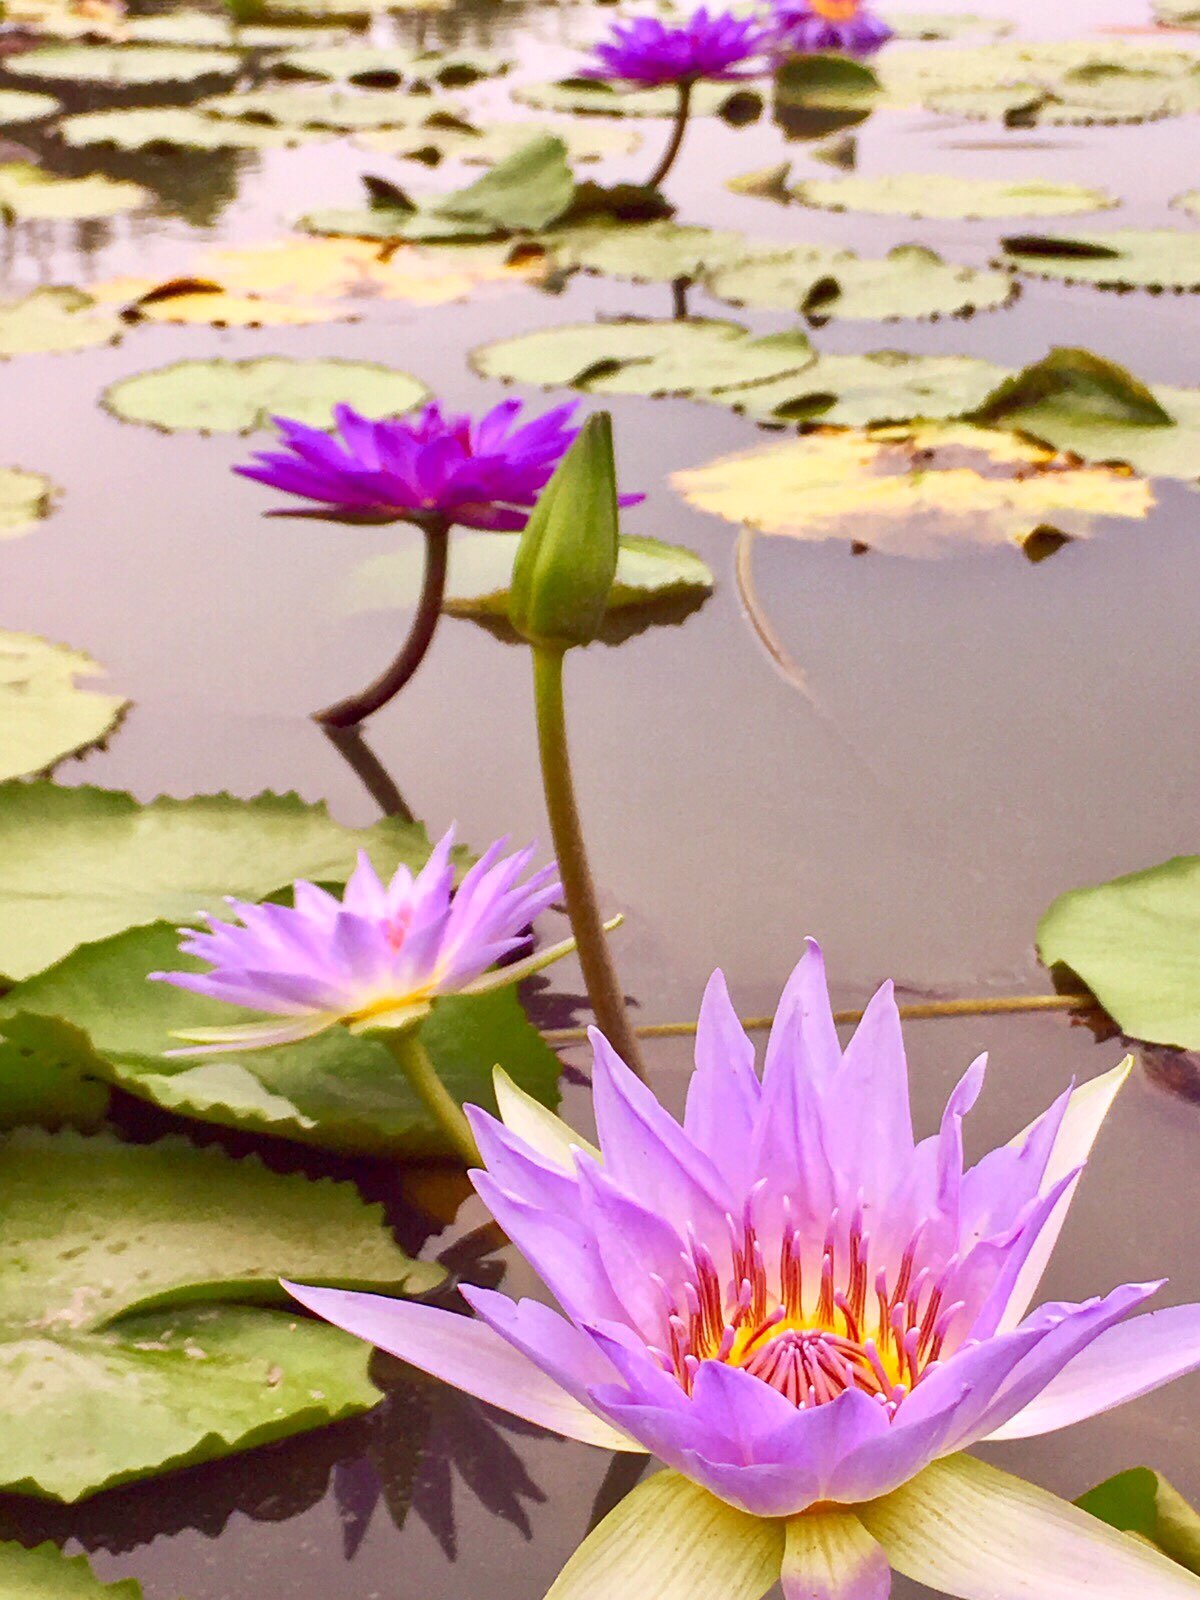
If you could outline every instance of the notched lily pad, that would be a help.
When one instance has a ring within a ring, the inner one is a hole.
[[[428,107],[405,96],[382,90],[358,90],[291,85],[266,87],[215,97],[201,102],[198,109],[211,117],[293,130],[313,129],[339,132],[410,125],[428,115]]]
[[[338,46],[301,49],[276,58],[270,65],[269,76],[321,80],[378,89],[449,87],[467,86],[485,78],[504,75],[511,68],[511,59],[492,52],[463,50],[417,52],[400,47],[376,47],[355,42]]]
[[[903,421],[914,418],[934,419],[957,417],[985,400],[1004,374],[1001,368],[978,358],[946,356],[917,356],[890,349],[855,355],[822,355],[797,375],[739,390],[724,399],[735,409],[767,425],[830,423],[851,426]]]
[[[1061,279],[1073,283],[1088,283],[1104,289],[1143,288],[1153,290],[1200,291],[1200,233],[1175,230],[1120,229],[1105,233],[1061,235],[1024,234],[1005,238],[1002,242],[1007,256],[1020,271],[1032,276]]]
[[[67,1556],[56,1545],[47,1542],[30,1549],[11,1541],[0,1542],[0,1600],[142,1600],[142,1587],[132,1578],[106,1584],[96,1577],[85,1555]]]
[[[193,150],[262,149],[282,147],[330,136],[313,130],[277,126],[206,115],[192,107],[163,107],[116,109],[80,113],[63,119],[56,131],[70,147],[106,146],[122,150],[150,150],[171,153]]]
[[[536,109],[564,113],[638,117],[671,117],[675,112],[679,98],[673,87],[628,89],[603,81],[579,77],[569,77],[552,83],[517,86],[513,91],[513,99]],[[762,96],[734,83],[699,82],[693,92],[691,111],[693,115],[732,115],[738,120],[754,120],[762,111]]]
[[[88,294],[70,287],[39,288],[20,300],[0,303],[0,360],[27,354],[64,353],[115,342],[124,330],[118,315],[101,306]]]
[[[0,630],[0,781],[46,771],[69,757],[77,756],[105,740],[120,720],[129,702],[120,696],[101,693],[78,682],[104,675],[104,669],[85,654],[32,635]]]
[[[835,211],[860,211],[913,217],[974,219],[1003,216],[1064,214],[1107,209],[1119,204],[1107,191],[1077,185],[1030,180],[1018,181],[954,177],[943,174],[905,173],[873,178],[857,176],[801,182],[790,193],[803,204]]]

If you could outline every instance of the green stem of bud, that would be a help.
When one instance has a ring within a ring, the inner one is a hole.
[[[420,1038],[419,1028],[414,1027],[379,1036],[400,1067],[414,1091],[452,1147],[469,1167],[483,1167],[483,1162],[466,1117],[441,1080]]]
[[[538,643],[533,648],[535,706],[543,787],[554,847],[579,959],[596,1022],[616,1051],[641,1079],[646,1076],[640,1049],[626,1011],[623,994],[611,959],[584,843],[571,768],[564,711],[563,678],[564,648]]]

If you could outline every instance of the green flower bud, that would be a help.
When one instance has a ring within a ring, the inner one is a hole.
[[[517,548],[509,597],[509,621],[528,642],[565,648],[592,642],[602,624],[614,580],[618,554],[618,504],[610,414],[600,412],[587,420],[535,505]]]

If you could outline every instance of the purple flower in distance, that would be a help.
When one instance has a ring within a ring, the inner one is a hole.
[[[893,37],[893,30],[860,0],[774,0],[774,30],[777,51],[781,54],[838,53],[859,57],[870,56]]]
[[[709,12],[703,6],[684,23],[670,26],[654,17],[638,17],[614,23],[609,39],[593,47],[594,64],[584,69],[584,76],[620,80],[648,87],[706,79],[728,79],[753,75],[753,70],[737,71],[764,53],[768,35],[758,19],[737,17],[732,12]]]
[[[696,1600],[758,1600],[781,1576],[787,1600],[885,1600],[894,1569],[937,1591],[978,1600],[1045,1596],[1197,1600],[1200,1579],[1059,1499],[964,1453],[979,1442],[1043,1434],[1140,1396],[1200,1364],[1200,1305],[1128,1318],[1159,1286],[1126,1284],[1095,1300],[1030,1307],[1091,1145],[1130,1064],[1064,1094],[1017,1138],[965,1168],[962,1124],[982,1088],[984,1059],[974,1062],[952,1094],[936,1134],[917,1143],[912,1132],[906,1061],[891,984],[879,991],[843,1053],[834,1024],[819,950],[812,944],[783,991],[760,1075],[719,973],[710,982],[700,1014],[694,1072],[681,1125],[594,1033],[597,1149],[498,1075],[499,1121],[471,1107],[472,1125],[486,1165],[474,1184],[500,1226],[543,1279],[561,1309],[472,1287],[462,1291],[477,1317],[355,1292],[292,1287],[303,1305],[437,1377],[559,1433],[610,1449],[650,1452],[667,1466],[625,1499],[587,1539],[551,1589],[552,1600],[616,1600],[632,1594],[688,1595]]]
[[[415,876],[402,864],[385,885],[363,852],[341,899],[308,882],[294,884],[292,906],[229,901],[234,922],[209,916],[207,929],[182,928],[181,952],[209,963],[208,972],[157,972],[150,975],[212,999],[271,1014],[276,1019],[180,1032],[194,1046],[175,1055],[250,1049],[300,1041],[341,1022],[355,1032],[401,1029],[420,1021],[440,994],[477,992],[514,983],[574,948],[571,940],[494,972],[495,963],[520,946],[529,923],[562,894],[557,872],[551,865],[522,880],[534,854],[532,847],[505,857],[503,840],[492,845],[454,888],[453,829],[436,844],[425,866]]]
[[[445,413],[433,402],[412,416],[372,421],[345,405],[334,407],[335,430],[331,433],[283,417],[273,418],[281,434],[281,449],[257,453],[256,463],[235,468],[241,475],[320,504],[325,510],[309,514],[350,521],[375,522],[438,520],[480,529],[513,531],[524,529],[529,511],[579,430],[569,425],[577,404],[559,406],[530,421],[519,422],[523,403],[512,398],[498,404],[479,419]]]

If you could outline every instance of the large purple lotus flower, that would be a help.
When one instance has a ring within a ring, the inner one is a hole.
[[[474,1109],[471,1120],[487,1167],[473,1181],[497,1221],[543,1279],[562,1309],[464,1287],[478,1320],[373,1295],[300,1287],[291,1290],[307,1308],[469,1393],[568,1436],[612,1449],[653,1453],[669,1468],[638,1487],[588,1538],[550,1591],[555,1600],[619,1600],[639,1594],[706,1600],[757,1600],[781,1577],[788,1600],[884,1600],[893,1568],[934,1589],[973,1600],[1052,1596],[1057,1600],[1197,1599],[1200,1581],[1153,1550],[1040,1490],[962,1453],[983,1440],[1038,1435],[1119,1405],[1200,1364],[1200,1305],[1125,1320],[1158,1286],[1132,1283],[1080,1304],[1053,1303],[1029,1310],[1084,1162],[1129,1064],[1062,1096],[1019,1137],[964,1171],[962,1123],[983,1085],[984,1060],[974,1062],[952,1095],[936,1135],[914,1142],[904,1051],[890,984],[877,994],[843,1054],[834,1028],[819,950],[812,944],[783,992],[760,1077],[719,973],[706,991],[682,1127],[594,1034],[597,1149],[500,1080],[501,1122]]]
[[[893,37],[893,30],[861,0],[774,0],[774,30],[779,53],[785,55],[829,52],[861,57],[872,54]]]
[[[209,917],[207,930],[182,928],[181,951],[210,964],[207,972],[157,972],[149,975],[210,998],[272,1014],[276,1019],[179,1033],[195,1046],[176,1055],[244,1050],[297,1042],[341,1023],[356,1032],[401,1030],[420,1022],[440,994],[477,992],[515,982],[573,948],[571,940],[493,972],[494,965],[521,945],[530,922],[562,894],[557,871],[547,866],[521,882],[534,854],[532,847],[506,857],[502,840],[492,845],[454,888],[453,829],[440,840],[416,877],[402,864],[385,886],[364,851],[341,899],[308,882],[294,884],[292,906],[228,901],[236,922]]]
[[[274,418],[284,449],[257,453],[256,463],[234,469],[245,477],[322,504],[326,510],[317,514],[351,521],[384,522],[403,520],[427,524],[432,520],[487,530],[523,530],[529,511],[579,430],[568,425],[577,405],[567,404],[517,426],[523,402],[505,399],[479,419],[445,413],[433,402],[413,416],[373,421],[344,404],[334,408],[335,431],[331,433],[282,417]]]
[[[621,80],[647,87],[709,79],[729,79],[749,75],[748,64],[763,54],[767,36],[760,20],[736,16],[731,12],[710,12],[703,6],[682,23],[672,26],[650,16],[616,21],[607,40],[593,47],[594,63],[584,69],[584,76]]]

